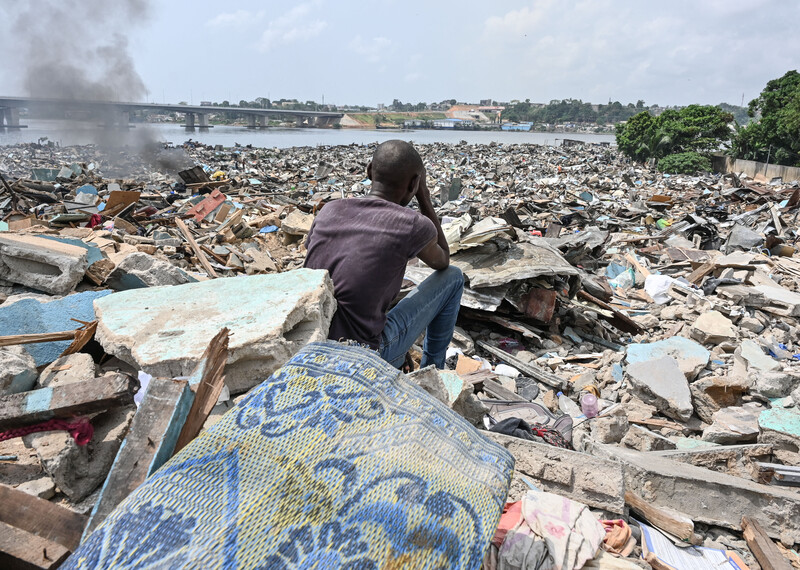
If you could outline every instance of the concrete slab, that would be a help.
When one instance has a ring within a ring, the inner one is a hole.
[[[736,357],[743,359],[747,366],[747,370],[766,371],[774,371],[782,369],[782,365],[777,360],[766,354],[760,346],[753,340],[748,339],[743,341],[734,353]]]
[[[660,457],[652,453],[644,453],[611,445],[594,444],[592,452],[605,459],[614,459],[622,463],[626,489],[633,491],[657,507],[669,507],[685,514],[697,522],[741,531],[741,522],[743,515],[751,517],[761,524],[770,537],[800,544],[800,494],[792,490],[758,484],[748,480]]]
[[[703,344],[718,344],[722,342],[733,340],[737,337],[732,321],[717,311],[713,310],[702,314],[697,319],[691,328],[691,336]]]
[[[74,330],[80,325],[71,319],[78,319],[84,321],[91,321],[95,319],[93,301],[113,293],[109,290],[75,293],[59,299],[45,301],[41,299],[25,298],[14,302],[12,297],[0,307],[0,335],[7,335],[45,333]],[[45,365],[55,360],[69,346],[70,341],[29,344],[26,349],[33,358],[37,366]]]
[[[674,358],[667,356],[660,358],[632,363],[627,367],[626,372],[636,395],[646,403],[656,406],[660,412],[679,421],[688,421],[693,412],[690,390],[685,375]]]
[[[87,249],[66,243],[30,235],[21,235],[10,234],[0,236],[0,273],[5,281],[15,283],[54,295],[63,295],[71,292],[82,279],[88,266],[88,258]]]
[[[529,490],[528,486],[520,482],[517,476],[521,474],[532,478],[537,486],[548,492],[554,492],[593,507],[620,514],[625,514],[624,496],[626,488],[624,480],[622,466],[618,463],[586,454],[492,432],[482,432],[490,439],[504,446],[515,457],[515,475],[509,494],[509,500],[516,500],[515,494]]]
[[[335,307],[332,283],[326,271],[302,269],[279,274],[234,277],[180,285],[123,291],[98,300],[95,304],[98,321],[97,338],[107,352],[154,376],[173,377],[189,375],[197,365],[210,340],[225,326],[231,331],[225,381],[233,395],[257,385],[307,343],[325,339]]]
[[[120,261],[107,277],[106,284],[114,290],[124,290],[157,286],[178,285],[197,281],[179,268],[168,262],[142,252],[128,254],[121,262]]]
[[[650,343],[629,344],[626,349],[626,361],[630,363],[654,360],[666,356],[670,356],[676,360],[679,367],[689,381],[694,380],[697,376],[707,365],[710,357],[710,352],[701,345],[685,337],[676,336],[663,340]]]
[[[781,316],[800,316],[800,294],[781,287],[776,284],[775,286],[767,285],[758,285],[753,288],[765,296],[766,304],[758,308],[760,309]]]
[[[757,403],[751,402],[739,407],[729,407],[721,409],[713,414],[713,423],[703,431],[702,440],[720,444],[732,444],[752,442],[756,441],[759,431],[758,418],[764,407]]]
[[[723,408],[740,405],[744,394],[748,392],[752,382],[746,378],[733,375],[719,376],[705,376],[694,382],[690,386],[695,413],[704,421],[710,424],[713,420],[713,414]]]
[[[796,408],[782,408],[774,407],[764,411],[759,415],[758,422],[761,432],[758,438],[759,442],[772,444],[777,458],[790,465],[800,465],[800,410]]]

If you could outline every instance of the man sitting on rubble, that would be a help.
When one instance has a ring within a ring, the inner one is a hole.
[[[459,269],[449,265],[449,247],[433,207],[426,181],[426,172],[420,155],[408,142],[391,140],[378,145],[367,168],[367,176],[371,181],[371,192],[365,197],[336,200],[329,203],[318,214],[308,236],[305,267],[328,270],[334,284],[337,309],[331,323],[329,338],[336,340],[353,340],[378,350],[384,360],[400,369],[406,361],[406,353],[422,332],[426,331],[421,366],[433,365],[444,369],[446,351],[452,337],[463,289],[463,275]],[[408,260],[416,256],[435,271],[387,314],[387,309],[400,290]],[[415,196],[420,212],[406,207]]]

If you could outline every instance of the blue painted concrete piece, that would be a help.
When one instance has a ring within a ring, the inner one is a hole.
[[[688,380],[693,380],[702,369],[706,367],[710,358],[710,352],[701,345],[694,341],[680,336],[674,337],[653,343],[631,344],[627,346],[627,360],[628,364],[653,361],[666,356],[670,356],[676,360],[681,370],[686,376]]]
[[[0,336],[23,334],[46,333],[73,330],[81,325],[73,320],[91,321],[95,319],[93,304],[94,300],[109,295],[111,291],[105,291],[92,291],[74,294],[51,301],[43,301],[36,299],[25,299],[0,306]],[[31,344],[26,347],[38,366],[46,365],[56,359],[69,345],[71,341],[54,342]]]
[[[762,412],[759,416],[759,427],[763,430],[770,430],[794,437],[800,439],[800,413],[794,408],[779,408],[773,407]]]

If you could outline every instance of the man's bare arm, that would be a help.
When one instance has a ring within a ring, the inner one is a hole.
[[[449,265],[449,246],[431,201],[430,193],[426,181],[426,176],[424,173],[420,182],[420,186],[416,196],[421,213],[433,222],[437,232],[437,238],[433,240],[422,249],[417,257],[430,267],[436,270],[446,269]]]

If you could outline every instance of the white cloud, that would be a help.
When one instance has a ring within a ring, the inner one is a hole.
[[[378,63],[389,49],[392,43],[388,38],[382,37],[376,37],[369,39],[365,39],[358,35],[351,40],[349,45],[350,49],[365,59],[368,63]]]
[[[234,12],[220,14],[205,23],[210,27],[224,27],[233,26],[231,27],[243,26],[255,23],[263,19],[265,12],[262,10],[255,13],[241,9]]]
[[[319,35],[328,25],[326,21],[319,19],[311,19],[312,9],[319,5],[319,2],[311,2],[297,5],[289,11],[269,23],[267,28],[263,33],[257,45],[260,52],[267,52],[278,46],[310,39]]]

